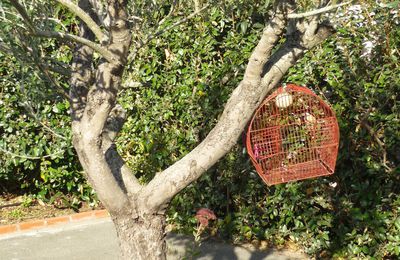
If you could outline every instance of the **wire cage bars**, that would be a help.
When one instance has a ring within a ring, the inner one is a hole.
[[[333,174],[335,167],[339,142],[339,129],[335,114],[331,108],[310,89],[292,84],[279,88],[265,99],[254,115],[248,128],[246,139],[247,150],[257,172],[264,182],[269,185]]]

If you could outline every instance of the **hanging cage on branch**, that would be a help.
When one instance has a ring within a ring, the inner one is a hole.
[[[291,84],[279,88],[264,100],[255,113],[249,125],[246,138],[247,151],[259,175],[267,185],[271,185],[304,179],[333,174],[337,158],[339,141],[339,128],[334,111],[319,97],[311,89]]]

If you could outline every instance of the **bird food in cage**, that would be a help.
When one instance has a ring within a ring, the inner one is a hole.
[[[331,108],[310,89],[292,84],[279,88],[265,99],[252,118],[247,132],[246,141],[247,150],[258,173],[265,183],[269,185],[333,174],[335,167],[339,142],[339,128],[335,114]]]

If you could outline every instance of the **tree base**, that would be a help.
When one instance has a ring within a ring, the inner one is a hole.
[[[113,217],[113,222],[114,222],[118,238],[120,251],[120,259],[151,260],[166,260],[165,222],[165,216],[161,215],[148,215],[138,218],[133,218],[130,216],[125,216]]]

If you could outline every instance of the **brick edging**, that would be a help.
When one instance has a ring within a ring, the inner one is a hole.
[[[94,210],[90,211],[63,216],[49,218],[37,220],[33,220],[25,222],[14,224],[0,226],[0,235],[8,234],[17,232],[43,228],[53,226],[59,224],[63,224],[85,220],[105,218],[109,216],[109,213],[105,210]]]

